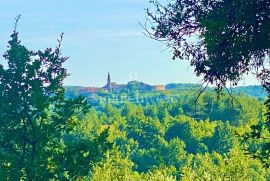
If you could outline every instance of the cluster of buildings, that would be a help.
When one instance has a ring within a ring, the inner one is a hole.
[[[85,89],[80,91],[85,91],[91,93],[95,93],[100,91],[104,91],[118,93],[125,90],[129,90],[130,89],[130,85],[135,84],[137,84],[138,91],[142,92],[149,91],[158,91],[165,90],[165,86],[163,85],[149,85],[142,82],[133,81],[128,83],[129,84],[117,84],[116,82],[112,82],[111,79],[110,73],[108,73],[107,80],[107,84],[102,87],[87,87],[82,89]]]

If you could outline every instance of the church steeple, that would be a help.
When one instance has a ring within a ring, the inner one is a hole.
[[[110,73],[108,71],[107,84],[110,84],[111,82]]]
[[[106,87],[107,91],[109,91],[109,93],[112,89],[111,80],[110,73],[108,72],[107,82]]]

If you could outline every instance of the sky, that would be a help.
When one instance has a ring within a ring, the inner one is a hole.
[[[63,54],[71,58],[64,64],[70,75],[65,81],[65,85],[98,86],[102,86],[106,83],[107,73],[110,72],[112,81],[119,83],[126,83],[132,80],[138,80],[149,84],[186,83],[197,83],[201,80],[193,73],[194,69],[188,65],[188,61],[180,60],[172,60],[172,51],[166,50],[166,46],[160,42],[151,39],[143,34],[144,30],[141,28],[139,23],[145,23],[145,8],[150,7],[149,0],[0,0],[0,55],[6,51],[6,46],[13,29],[14,18],[20,14],[21,16],[18,27],[19,35],[23,45],[32,50],[43,49],[55,46],[61,32],[65,33],[62,49]],[[258,84],[256,80],[251,76],[247,76],[245,80],[239,85],[247,85]],[[4,59],[0,59],[1,64]]]

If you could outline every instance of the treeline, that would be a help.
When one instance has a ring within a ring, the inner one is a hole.
[[[151,95],[152,90],[151,92],[146,90],[142,92],[140,92],[139,88],[135,86],[130,86],[125,89],[124,88],[119,92],[115,93],[108,93],[105,91],[101,90],[95,93],[91,93],[87,91],[86,91],[85,87],[79,86],[65,86],[65,93],[66,97],[70,98],[74,98],[79,96],[81,95],[89,98],[89,99],[93,98],[94,99],[97,97],[105,99],[108,97],[112,97],[113,96],[115,97],[119,95],[119,94],[123,96],[128,95],[128,96],[140,93],[143,94],[147,93]],[[230,93],[236,96],[242,95],[249,96],[256,98],[260,100],[265,100],[267,96],[266,90],[261,87],[262,86],[255,85],[253,86],[243,86],[235,87],[231,89],[229,89]],[[179,94],[180,90],[182,92],[192,92],[196,93],[200,88],[200,86],[196,84],[171,83],[164,86],[166,87],[166,91],[162,91],[162,93],[167,94]],[[209,87],[205,90],[215,92],[215,88],[213,87]],[[160,95],[155,93],[154,95]]]
[[[178,114],[183,114],[191,117],[198,120],[203,119],[201,120],[209,119],[210,121],[217,120],[228,121],[232,124],[238,124],[244,122],[257,113],[261,106],[262,102],[258,99],[251,96],[247,96],[240,91],[238,96],[225,93],[218,99],[216,92],[209,90],[205,91],[205,93],[198,97],[198,89],[194,89],[186,90],[182,89],[180,90],[177,89],[164,91],[153,91],[142,93],[134,91],[130,92],[122,92],[117,94],[105,92],[98,92],[87,97],[88,103],[97,110],[101,111],[108,103],[117,108],[121,108],[127,102],[133,103],[133,104],[145,107],[159,104],[164,103],[164,107],[159,108],[155,106],[152,111],[161,112],[158,114],[165,114],[164,111],[170,112],[174,116]],[[70,98],[76,97],[80,94],[71,94],[71,87],[66,90],[66,96]],[[238,100],[234,100],[236,96]],[[77,90],[75,87],[73,91]],[[246,106],[251,105],[253,106]]]
[[[80,130],[91,138],[97,135],[104,130],[108,129],[108,139],[113,144],[113,148],[107,152],[106,158],[94,167],[92,171],[91,179],[96,180],[158,180],[162,179],[167,180],[220,180],[268,180],[270,177],[270,170],[264,167],[260,160],[251,157],[244,149],[255,148],[259,149],[261,143],[253,141],[242,143],[243,139],[246,133],[251,132],[250,126],[263,119],[264,107],[262,103],[255,99],[250,97],[236,97],[239,102],[233,102],[228,95],[219,100],[215,99],[215,93],[204,93],[198,101],[197,110],[198,114],[194,115],[192,108],[194,104],[193,95],[191,94],[175,103],[161,101],[154,105],[147,105],[145,106],[128,103],[123,104],[120,109],[110,105],[105,105],[101,111],[92,109],[80,123]]]

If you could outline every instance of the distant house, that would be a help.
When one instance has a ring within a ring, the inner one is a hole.
[[[156,91],[160,91],[165,90],[165,86],[163,85],[154,85],[153,87],[152,85],[152,90]]]

